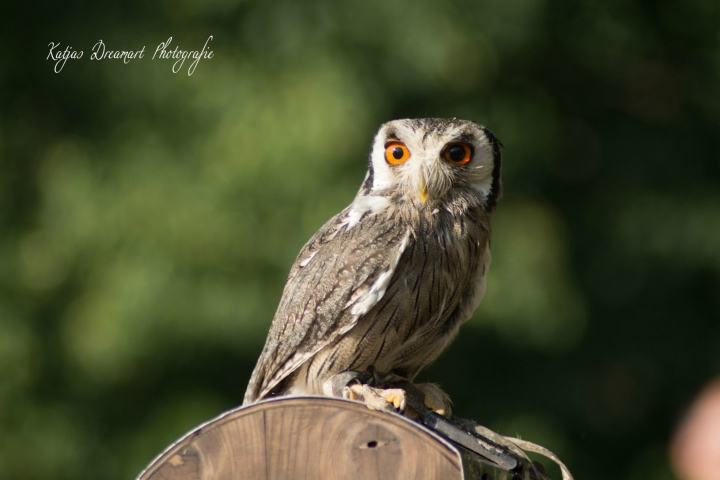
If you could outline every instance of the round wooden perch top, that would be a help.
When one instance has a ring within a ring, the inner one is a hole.
[[[501,480],[525,477],[524,472],[508,472],[451,443],[424,427],[399,415],[371,410],[361,403],[326,397],[290,397],[261,402],[248,407],[232,410],[197,428],[171,446],[139,476],[138,480],[237,480],[304,479],[312,480],[335,479],[434,479],[474,479]]]

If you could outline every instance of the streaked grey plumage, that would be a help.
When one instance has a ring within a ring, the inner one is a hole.
[[[244,404],[252,403],[272,394],[322,394],[323,381],[346,369],[362,371],[373,365],[380,372],[393,373],[412,380],[423,367],[435,359],[456,333],[460,324],[468,320],[484,295],[486,274],[490,263],[490,222],[500,191],[500,143],[486,128],[469,121],[450,119],[395,120],[381,126],[372,145],[368,174],[353,203],[325,224],[302,249],[292,268],[266,342],[246,392]]]

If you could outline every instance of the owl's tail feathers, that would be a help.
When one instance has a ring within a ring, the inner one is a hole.
[[[244,395],[242,406],[248,406],[252,404],[256,401],[254,393],[252,390],[252,385],[249,385]]]
[[[260,397],[262,382],[257,373],[258,372],[254,372],[250,380],[245,393],[243,401],[242,406],[247,406],[257,402],[262,399]]]

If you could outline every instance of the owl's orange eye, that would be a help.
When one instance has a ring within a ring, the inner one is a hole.
[[[394,165],[398,165],[404,162],[410,158],[410,153],[406,146],[399,142],[391,142],[386,145],[385,153],[385,157],[388,163]]]
[[[462,165],[466,164],[471,160],[473,151],[470,145],[463,143],[456,143],[448,146],[442,154],[443,158],[451,163],[458,165]]]

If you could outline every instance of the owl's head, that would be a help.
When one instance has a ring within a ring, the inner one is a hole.
[[[501,192],[500,171],[501,165],[500,142],[487,128],[470,121],[451,119],[428,118],[393,120],[382,125],[374,139],[370,155],[370,167],[361,192],[366,195],[400,195],[410,202],[421,204],[433,204],[448,199],[453,192],[461,189],[479,197],[486,209],[492,210]]]

